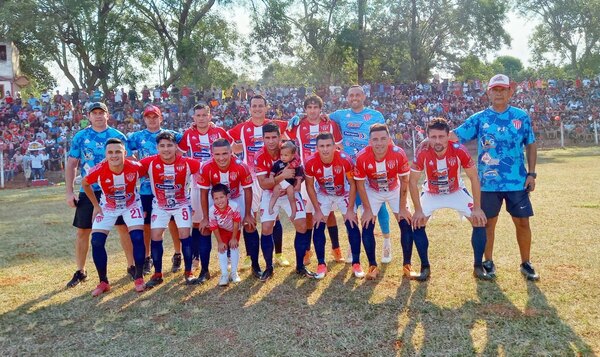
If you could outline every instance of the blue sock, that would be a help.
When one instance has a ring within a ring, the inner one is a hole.
[[[348,221],[345,221],[345,225],[348,233],[348,237],[351,249],[352,257],[352,264],[360,263],[360,253],[361,235],[360,230],[355,223],[352,227]]]
[[[482,261],[487,239],[485,227],[473,227],[472,235],[471,240],[472,245],[474,254],[474,266],[482,266]]]
[[[319,264],[325,264],[325,223],[321,222],[314,231],[313,239],[316,256]]]
[[[192,268],[192,240],[189,236],[185,238],[180,238],[181,244],[182,253],[184,262],[184,272],[191,272]]]
[[[296,231],[294,242],[295,253],[296,257],[296,270],[301,270],[305,267],[303,262],[305,253],[308,248],[309,248],[310,244],[310,240],[309,236],[306,232],[304,233],[300,233]],[[324,233],[324,227],[323,229],[323,235]],[[324,246],[324,241],[323,244]]]
[[[429,267],[430,265],[428,258],[428,238],[424,227],[417,229],[413,231],[414,242],[421,261],[421,268]]]
[[[377,217],[382,234],[389,234],[390,232],[390,218],[389,213],[385,204],[383,204],[380,209],[378,213]]]
[[[156,241],[152,240],[151,243],[151,254],[155,271],[155,273],[162,273],[162,268],[163,246],[163,241]]]
[[[338,227],[337,225],[335,226],[329,226],[327,227],[331,243],[331,245],[332,249],[336,249],[340,247],[339,240],[339,234]]]
[[[409,223],[403,218],[399,223],[400,230],[401,236],[401,242],[403,257],[403,265],[410,264],[412,259],[413,239],[413,232],[411,227]]]
[[[135,279],[140,279],[143,275],[143,268],[145,257],[145,252],[144,237],[143,230],[139,229],[129,232],[133,247],[133,253],[135,265],[136,272],[135,273]]]
[[[200,236],[201,238],[200,232],[198,228],[192,228],[192,233],[191,237],[192,241],[191,240],[192,254],[192,258],[195,259],[199,259],[200,253],[199,254],[200,248]]]
[[[369,223],[367,227],[363,228],[362,235],[363,244],[366,252],[369,263],[368,265],[377,266],[376,259],[376,244],[374,236],[374,223]]]
[[[260,243],[263,255],[266,265],[266,269],[269,269],[273,267],[272,261],[273,257],[273,251],[274,247],[273,234],[267,235],[261,234],[261,236]]]
[[[283,230],[281,222],[277,219],[276,221],[273,228],[273,234],[272,232],[275,249],[275,253],[280,254],[282,253],[282,248]]]
[[[210,255],[212,248],[212,238],[210,234],[206,235],[200,234],[199,249],[199,255],[201,266],[201,271],[208,271],[210,259]]]
[[[313,237],[314,233],[312,228],[306,230],[306,233],[308,237],[309,241],[307,249],[306,249],[307,251],[311,249],[311,244]]]
[[[242,235],[244,243],[246,254],[246,256],[250,256],[251,258],[251,242],[249,242],[248,237],[248,231],[247,233],[245,229],[242,229]],[[240,257],[242,257],[241,254],[240,252]]]
[[[107,274],[107,253],[105,247],[106,240],[107,238],[107,234],[100,232],[93,232],[91,240],[92,252],[92,257],[98,273],[100,282],[104,282],[108,283]]]
[[[243,234],[246,242],[247,248],[247,254],[251,257],[252,263],[252,268],[255,270],[260,270],[260,265],[258,260],[259,258],[260,241],[257,229],[252,232],[246,232],[244,229]]]

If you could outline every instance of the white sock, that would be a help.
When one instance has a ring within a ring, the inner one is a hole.
[[[227,275],[228,273],[228,261],[227,252],[223,252],[225,253],[218,253],[219,263],[222,275]]]
[[[237,273],[238,268],[239,256],[240,256],[239,249],[231,249],[230,252],[231,268],[231,272],[233,273]]]
[[[388,238],[384,238],[383,245],[386,246],[391,246],[391,242],[389,236]]]

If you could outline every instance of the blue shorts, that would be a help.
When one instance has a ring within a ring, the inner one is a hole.
[[[523,190],[521,191],[512,191],[502,192],[498,191],[492,192],[481,192],[481,207],[487,218],[493,218],[498,216],[503,202],[506,201],[506,210],[512,217],[519,218],[524,218],[534,216],[532,205],[529,196],[529,192]]]

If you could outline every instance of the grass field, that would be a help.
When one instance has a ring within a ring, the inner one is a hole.
[[[472,276],[469,222],[460,222],[454,212],[438,212],[428,226],[433,278],[424,284],[401,279],[399,238],[394,239],[394,261],[382,269],[382,277],[376,281],[357,280],[351,274],[350,265],[330,263],[328,276],[321,282],[297,279],[292,268],[277,268],[273,279],[263,285],[244,271],[241,284],[219,289],[215,277],[203,286],[185,287],[179,274],[167,274],[165,283],[157,289],[137,295],[125,273],[125,261],[115,232],[109,239],[109,273],[113,290],[99,298],[92,298],[90,292],[98,282],[91,258],[87,259],[90,281],[68,291],[64,287],[74,270],[74,229],[70,226],[73,212],[63,202],[64,187],[0,191],[0,350],[3,355],[212,355],[270,356],[275,355],[487,355],[600,355],[600,242],[598,238],[600,223],[600,149],[588,148],[540,152],[536,190],[532,196],[536,216],[532,219],[533,239],[533,262],[542,277],[539,283],[526,282],[519,273],[518,249],[509,217],[504,212],[499,220],[494,259],[499,270],[496,282],[478,282]],[[289,224],[284,224],[284,247],[287,257],[293,258],[293,238]],[[166,238],[165,265],[170,267],[171,242]],[[214,248],[211,269],[217,276],[216,252]],[[399,236],[398,227],[392,224],[392,236]],[[343,249],[347,248],[347,241],[342,233]]]

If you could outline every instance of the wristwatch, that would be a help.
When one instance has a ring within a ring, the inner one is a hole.
[[[533,172],[529,172],[528,174],[527,172],[527,176],[530,176],[534,178],[535,180],[537,177],[537,173]]]

